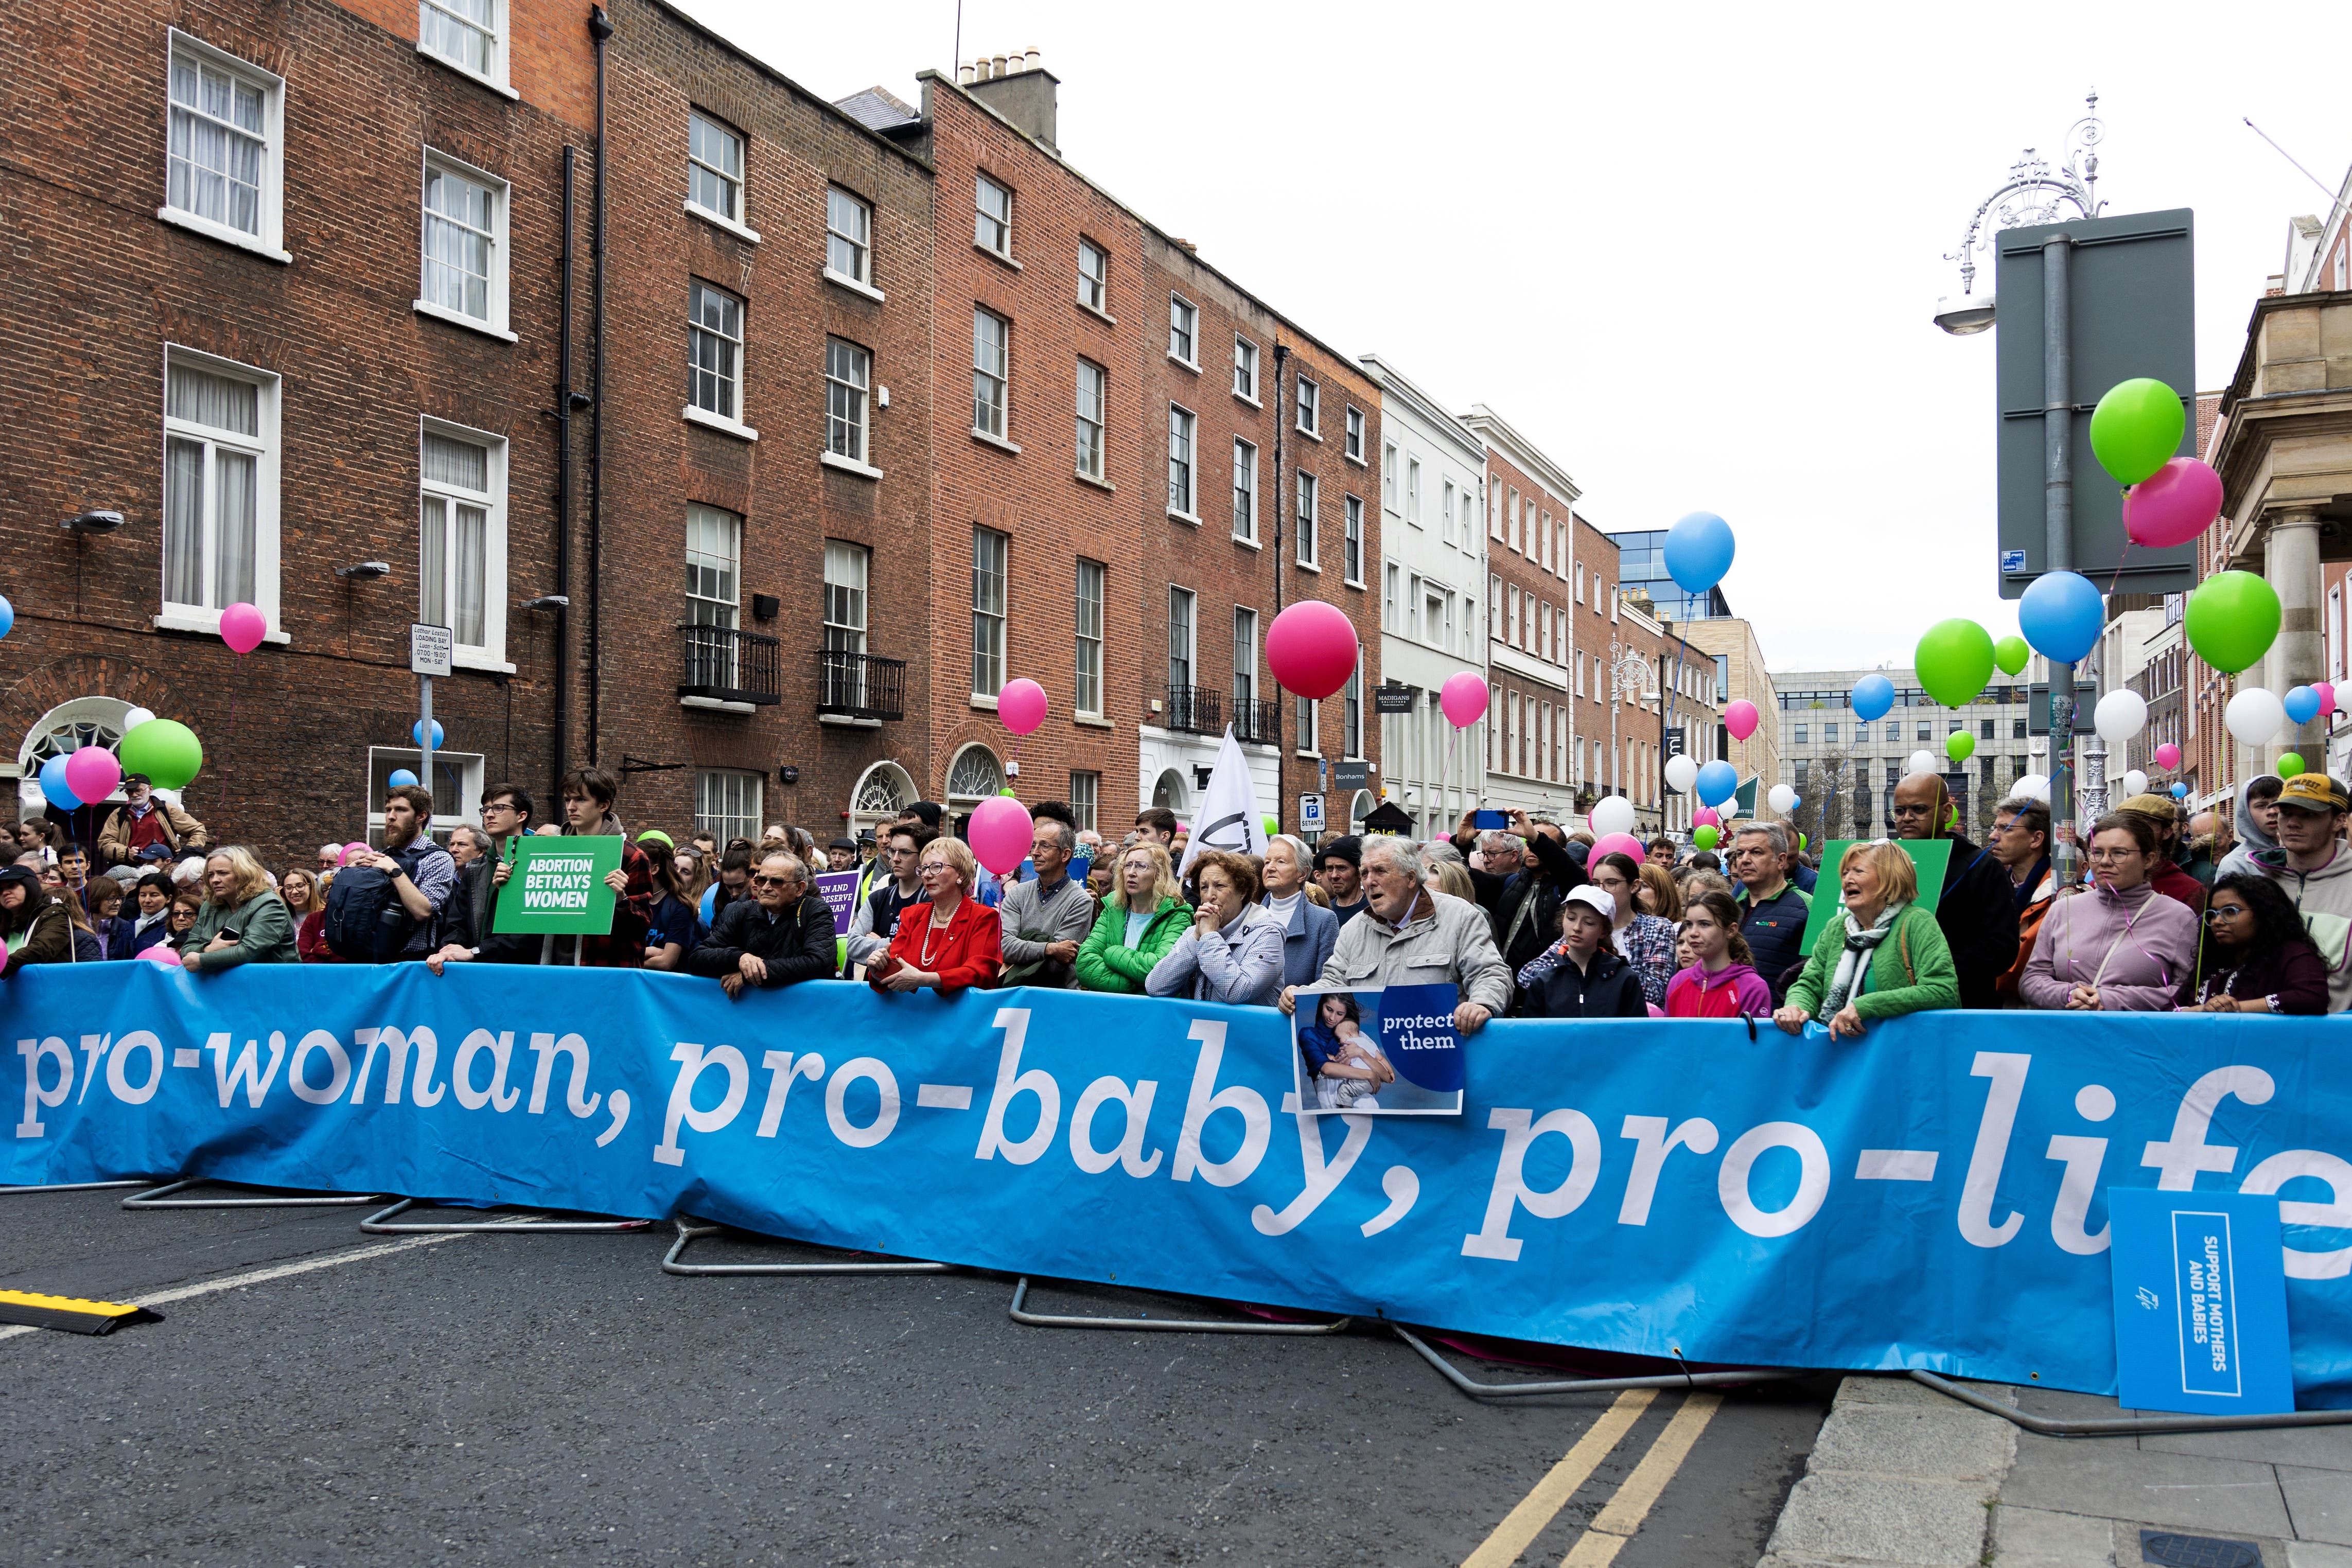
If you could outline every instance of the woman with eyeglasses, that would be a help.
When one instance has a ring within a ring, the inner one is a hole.
[[[2043,921],[2018,988],[2026,1005],[2041,1010],[2173,1010],[2177,994],[2196,966],[2198,919],[2185,905],[2158,893],[2147,878],[2157,852],[2155,830],[2148,819],[2136,812],[2116,812],[2095,822],[2088,857],[2093,885],[2060,894]]]
[[[1850,844],[1837,866],[1842,908],[1826,922],[1801,972],[1771,1018],[1787,1034],[1801,1035],[1810,1022],[1825,1025],[1832,1040],[1863,1037],[1870,1021],[1960,1005],[1958,978],[1948,946],[1936,919],[1918,901],[1917,870],[1909,854],[1895,841],[1881,840]]]
[[[2177,1000],[2183,1010],[2309,1015],[2324,1015],[2328,1009],[2327,972],[2292,902],[2275,880],[2262,874],[2234,873],[2217,878],[2205,913],[2206,933],[2195,972],[2183,981]]]
[[[1668,985],[1678,968],[1675,921],[1657,915],[1640,912],[1635,901],[1637,890],[1650,886],[1641,879],[1642,867],[1624,852],[1612,852],[1589,867],[1591,883],[1610,894],[1614,906],[1610,940],[1611,947],[1629,963],[1648,1006],[1663,1008]]]
[[[922,849],[919,873],[929,902],[905,909],[887,955],[868,970],[868,979],[877,989],[901,992],[927,987],[947,994],[971,986],[994,987],[1002,968],[1002,922],[996,912],[973,896],[981,868],[962,840],[942,836]]]

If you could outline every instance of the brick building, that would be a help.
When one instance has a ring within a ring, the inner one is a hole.
[[[446,740],[435,779],[445,802],[466,816],[486,776],[551,777],[558,619],[523,605],[556,588],[566,171],[585,189],[595,100],[592,44],[578,11],[488,32],[436,9],[386,0],[194,0],[168,7],[105,3],[47,14],[11,31],[17,69],[45,90],[11,96],[1,196],[11,245],[0,411],[14,434],[4,462],[15,632],[0,646],[0,717],[23,810],[44,806],[31,774],[54,751],[113,740],[133,705],[191,725],[208,751],[186,806],[278,861],[373,822],[389,771],[415,763],[406,628],[422,618],[454,627],[459,669],[435,694]],[[242,600],[264,612],[269,638],[242,660],[217,640],[221,608]],[[58,521],[104,510],[122,515],[112,531],[61,531]]]

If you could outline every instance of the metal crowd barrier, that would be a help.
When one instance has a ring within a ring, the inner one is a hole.
[[[553,1220],[535,1215],[519,1219],[437,1222],[399,1221],[394,1218],[417,1206],[420,1200],[404,1197],[362,1220],[360,1229],[369,1234],[470,1234],[487,1232],[536,1234],[629,1233],[649,1229],[655,1222],[643,1219]]]
[[[1506,1383],[1481,1383],[1468,1377],[1410,1330],[1391,1322],[1389,1326],[1458,1389],[1475,1398],[1504,1398],[1547,1395],[1612,1392],[1644,1388],[1697,1388],[1729,1385],[1795,1380],[1818,1375],[1812,1371],[1772,1369],[1674,1373],[1629,1377],[1535,1381]]]
[[[1348,1329],[1353,1319],[1345,1316],[1329,1322],[1300,1323],[1165,1318],[1050,1314],[1027,1312],[1024,1307],[1032,1281],[1026,1275],[1019,1278],[1008,1312],[1011,1321],[1029,1327],[1248,1334],[1294,1337],[1337,1334]]]
[[[184,1198],[169,1196],[194,1186],[226,1185],[208,1178],[183,1178],[121,1200],[121,1207],[126,1209],[227,1209],[273,1207],[358,1207],[380,1203],[393,1194],[367,1194],[324,1196],[280,1196],[245,1197]]]
[[[693,1241],[728,1228],[720,1224],[694,1224],[682,1216],[675,1219],[677,1238],[660,1264],[665,1272],[687,1276],[782,1276],[785,1277],[930,1274],[957,1271],[957,1265],[909,1260],[897,1260],[865,1262],[690,1264],[680,1260]]]
[[[0,1186],[0,1196],[22,1196],[152,1186],[154,1180],[152,1176],[132,1179],[60,1184],[17,1186]]]

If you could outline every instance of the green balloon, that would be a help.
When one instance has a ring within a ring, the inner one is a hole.
[[[1948,707],[1958,707],[1973,700],[1988,683],[1994,666],[1994,646],[1989,632],[1972,621],[1956,618],[1939,622],[1921,636],[1915,652],[1915,667],[1924,688],[1939,703]]]
[[[1958,731],[1948,735],[1945,743],[1945,749],[1948,758],[1955,761],[1964,761],[1975,751],[1975,738],[1965,731]]]
[[[1281,831],[1278,819],[1271,814],[1266,814],[1262,819],[1265,831],[1269,838],[1278,835]]]
[[[2089,439],[2099,462],[2119,484],[2132,486],[2151,476],[2177,454],[2185,430],[2185,411],[2179,394],[2166,383],[2150,378],[2137,378],[2119,382],[2099,400],[2090,422]]]
[[[1712,825],[1701,825],[1694,830],[1693,840],[1698,850],[1706,851],[1714,849],[1720,837],[1717,828]]]
[[[2305,765],[2298,753],[2289,752],[2281,755],[2276,760],[2273,770],[2282,779],[2292,779],[2305,770]]]
[[[144,773],[158,789],[182,789],[197,776],[204,762],[203,748],[195,734],[182,723],[158,718],[142,723],[125,735],[116,747],[117,758],[125,773]]]
[[[1807,845],[1805,833],[1800,831],[1797,836],[1798,850],[1801,854],[1806,849]]]
[[[2184,619],[2186,637],[2199,656],[2215,669],[2230,674],[2241,673],[2261,660],[2274,641],[2282,622],[2282,607],[2275,591],[2257,574],[2231,570],[2211,575],[2188,596]]]
[[[1998,640],[1994,645],[1995,664],[2005,674],[2013,676],[2022,672],[2030,661],[2032,650],[2022,636],[2011,635]]]

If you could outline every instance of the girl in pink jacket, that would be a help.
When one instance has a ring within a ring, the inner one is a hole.
[[[1773,1008],[1769,986],[1752,967],[1752,956],[1740,931],[1737,907],[1728,894],[1712,888],[1694,895],[1686,905],[1681,936],[1694,961],[1673,977],[1665,993],[1665,1014],[1671,1019],[1769,1018]]]

